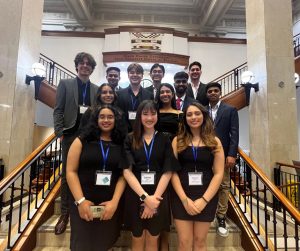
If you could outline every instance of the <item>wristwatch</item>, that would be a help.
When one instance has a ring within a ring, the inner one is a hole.
[[[83,197],[77,201],[74,201],[74,203],[77,207],[78,206],[83,202],[85,201],[85,197]]]
[[[148,195],[149,194],[142,194],[140,197],[140,201],[142,201],[143,202],[146,198]]]

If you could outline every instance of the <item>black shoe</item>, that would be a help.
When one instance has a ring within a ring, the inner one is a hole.
[[[223,218],[216,217],[217,221],[217,232],[220,236],[225,237],[227,237],[229,234],[228,227],[227,229],[226,223],[226,219],[225,217]]]
[[[69,214],[65,214],[61,215],[55,227],[55,235],[59,235],[65,232],[65,230],[66,230],[69,219]]]

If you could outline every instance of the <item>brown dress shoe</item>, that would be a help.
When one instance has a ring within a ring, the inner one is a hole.
[[[69,214],[65,214],[61,215],[55,227],[55,235],[59,235],[65,232],[69,219]]]

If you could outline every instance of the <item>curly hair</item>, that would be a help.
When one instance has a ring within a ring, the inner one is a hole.
[[[96,62],[94,58],[91,54],[85,52],[81,52],[77,54],[74,60],[76,72],[78,72],[78,67],[79,63],[83,62],[83,61],[85,57],[88,61],[88,62],[92,68],[92,70],[94,70],[96,66]]]
[[[218,144],[215,138],[216,135],[215,135],[213,123],[212,119],[211,119],[207,110],[204,106],[196,102],[193,102],[186,108],[184,112],[183,119],[180,123],[179,125],[179,129],[177,139],[177,150],[179,153],[185,150],[191,142],[193,137],[189,126],[187,123],[186,117],[187,111],[190,106],[194,106],[198,108],[202,113],[203,117],[203,122],[200,127],[200,136],[204,144],[208,147],[213,151],[217,149]]]
[[[82,140],[91,141],[99,140],[101,135],[101,130],[98,125],[98,117],[101,110],[106,108],[112,111],[114,115],[115,119],[115,124],[113,130],[112,128],[111,137],[113,143],[118,144],[123,144],[123,143],[125,136],[124,132],[122,129],[121,122],[121,118],[120,114],[116,108],[110,105],[104,104],[105,105],[100,105],[95,107],[95,109],[93,109],[87,125],[79,136]]]

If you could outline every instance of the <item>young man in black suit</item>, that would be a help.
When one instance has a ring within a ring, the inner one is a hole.
[[[220,100],[221,94],[221,84],[214,82],[212,82],[206,85],[206,94],[209,101],[208,109],[211,117],[213,121],[216,134],[219,138],[222,144],[224,150],[225,158],[225,167],[223,180],[220,187],[219,192],[219,196],[218,207],[216,215],[217,219],[217,233],[223,237],[227,237],[229,233],[227,228],[225,219],[228,208],[228,202],[230,186],[230,169],[234,167],[237,155],[239,138],[239,122],[238,113],[236,108],[226,104]]]
[[[128,66],[127,71],[130,84],[127,88],[123,89],[118,92],[118,100],[117,102],[119,107],[125,114],[128,128],[128,132],[131,132],[133,124],[136,118],[136,112],[139,105],[143,100],[153,99],[153,95],[142,87],[141,83],[143,76],[144,71],[141,65],[136,63],[133,63]]]
[[[206,84],[202,83],[200,80],[200,79],[202,72],[202,66],[199,62],[195,61],[189,65],[189,74],[191,82],[191,83],[188,84],[187,93],[186,91],[187,95],[188,96],[195,99],[201,104],[205,106],[208,105],[208,100],[206,96]]]
[[[174,76],[174,85],[176,93],[176,106],[178,110],[184,111],[185,109],[190,103],[195,102],[197,101],[186,94],[188,83],[188,79],[189,77],[187,73],[183,71],[180,72],[177,72]]]
[[[146,90],[153,94],[153,98],[155,98],[157,91],[160,85],[165,73],[165,69],[163,65],[156,63],[151,67],[150,72],[150,76],[152,80],[153,84],[154,85],[148,86],[150,87],[145,88]]]

